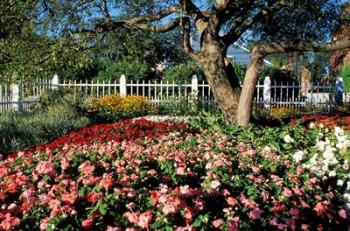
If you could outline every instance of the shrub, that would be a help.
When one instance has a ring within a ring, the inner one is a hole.
[[[41,143],[45,143],[72,130],[74,130],[89,124],[89,118],[80,116],[69,108],[61,105],[55,105],[46,107],[46,111],[38,111],[31,113],[25,113],[11,112],[0,115],[0,153],[4,154]]]
[[[200,68],[195,64],[191,62],[187,64],[180,64],[173,66],[171,66],[165,69],[164,75],[162,78],[163,81],[175,82],[180,83],[190,82],[193,75],[197,75],[199,81],[201,81],[204,79],[204,75]]]
[[[119,118],[127,118],[141,116],[156,112],[155,109],[146,97],[140,96],[128,95],[130,96],[110,95],[106,95],[93,101],[88,110],[94,118],[100,121],[113,121]]]
[[[139,80],[144,79],[150,76],[151,72],[151,66],[138,60],[132,60],[122,59],[124,60],[113,61],[113,60],[106,62],[105,70],[103,70],[99,72],[97,77],[96,78],[97,80],[114,81],[118,81],[121,75],[126,75],[129,79],[134,80]]]
[[[93,97],[85,95],[83,92],[77,92],[73,89],[61,88],[51,89],[45,91],[41,93],[38,103],[35,104],[34,107],[35,110],[46,111],[50,107],[55,105],[68,108],[76,113],[83,114],[87,111],[87,105],[89,105],[93,99]]]

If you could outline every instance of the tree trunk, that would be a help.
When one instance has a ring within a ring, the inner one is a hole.
[[[205,75],[210,86],[215,99],[219,105],[222,112],[224,116],[226,121],[230,123],[237,123],[236,116],[240,94],[240,88],[239,81],[237,76],[234,72],[232,66],[225,65],[225,50],[220,48],[217,44],[208,44],[204,45],[203,44],[204,52],[200,59],[200,63],[203,69]]]
[[[245,75],[243,86],[238,106],[237,115],[237,124],[241,126],[247,126],[249,123],[252,112],[252,107],[253,99],[257,81],[262,67],[262,59],[253,57],[251,63],[248,68]]]

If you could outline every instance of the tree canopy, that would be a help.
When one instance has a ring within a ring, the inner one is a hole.
[[[81,51],[97,54],[96,50],[111,46],[123,40],[126,36],[117,38],[124,33],[128,35],[143,33],[142,31],[162,33],[182,29],[182,43],[184,52],[193,60],[200,65],[212,90],[213,94],[220,106],[226,119],[230,122],[236,122],[241,125],[246,125],[249,120],[256,81],[263,67],[263,58],[268,55],[289,52],[332,52],[350,47],[350,42],[347,38],[343,40],[332,41],[332,32],[342,18],[342,7],[346,4],[340,0],[237,0],[213,0],[204,2],[195,0],[166,0],[162,1],[144,0],[133,0],[129,1],[115,0],[32,0],[22,4],[17,1],[6,0],[15,10],[14,16],[24,15],[36,39],[42,39],[49,44],[50,56],[53,61],[60,53],[63,60],[62,64],[66,65],[73,56],[65,55],[72,50],[77,54]],[[245,42],[251,44],[251,63],[248,67],[245,76],[242,90],[237,81],[237,77],[225,61],[226,52],[229,46],[238,41]],[[191,45],[191,36],[199,36],[200,50],[193,50]],[[78,63],[83,63],[85,56],[77,56]],[[37,57],[48,57],[43,54]],[[137,48],[136,53],[141,49]]]

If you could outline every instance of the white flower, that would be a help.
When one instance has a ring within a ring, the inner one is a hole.
[[[270,152],[271,150],[272,149],[268,146],[265,146],[263,149],[263,151]]]
[[[344,195],[343,193],[343,198],[348,202],[350,202],[350,194],[349,193],[345,193]]]
[[[319,125],[320,128],[324,128],[324,126],[321,122]]]
[[[336,171],[333,170],[329,172],[328,176],[331,177],[335,177],[336,175]]]
[[[333,159],[334,158],[334,154],[333,149],[328,148],[324,151],[323,156],[323,158],[328,159]]]
[[[334,127],[334,132],[336,137],[343,136],[344,134],[344,130],[342,128],[338,127]]]
[[[212,181],[210,186],[212,189],[216,189],[217,188],[221,185],[219,181],[217,180],[213,180],[215,181]]]
[[[343,180],[339,179],[337,181],[337,186],[341,187],[341,185],[342,187],[344,183]]]
[[[294,161],[297,163],[298,163],[302,160],[303,160],[305,152],[304,154],[304,151],[300,151],[302,150],[295,152],[292,157],[293,157]]]
[[[343,166],[342,164],[342,168],[345,170],[348,170],[349,169],[349,165],[347,160],[345,160]]]
[[[310,129],[311,128],[315,127],[315,123],[313,122],[312,121],[309,125]]]
[[[290,143],[294,142],[294,139],[289,135],[285,135],[287,136],[283,136],[285,137],[283,138],[286,143]]]

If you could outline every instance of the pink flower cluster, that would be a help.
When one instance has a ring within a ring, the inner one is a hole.
[[[166,230],[201,230],[202,228],[224,230],[254,229],[279,230],[289,229],[293,230],[328,229],[341,230],[349,224],[346,212],[337,205],[337,191],[330,184],[322,183],[301,167],[295,166],[291,160],[282,157],[270,150],[255,150],[248,144],[241,143],[237,144],[233,137],[220,133],[203,132],[201,134],[189,131],[185,124],[156,123],[143,120],[130,120],[108,125],[97,125],[69,134],[54,141],[22,152],[14,153],[0,163],[0,229],[4,230],[32,228],[44,230],[51,226],[57,229],[68,227],[77,230]]]

